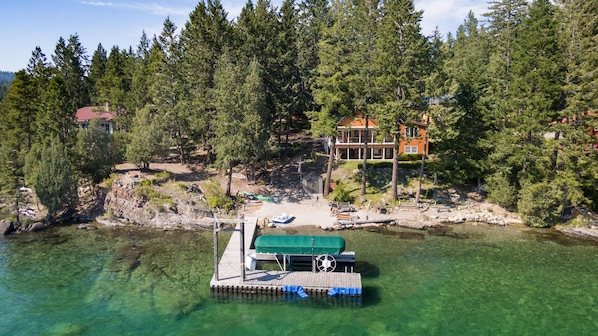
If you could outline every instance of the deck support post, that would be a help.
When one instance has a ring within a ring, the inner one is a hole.
[[[240,248],[241,256],[240,254],[241,268],[241,280],[243,283],[246,279],[245,257],[245,223],[244,214],[240,214]]]
[[[314,254],[314,247],[315,241],[314,243],[314,238],[311,239],[312,249],[312,273],[314,273],[316,272],[316,268]]]
[[[218,222],[214,220],[213,224],[214,244],[214,272],[215,280],[217,281],[221,280],[219,278],[218,255]]]

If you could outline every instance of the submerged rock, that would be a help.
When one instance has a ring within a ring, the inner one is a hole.
[[[7,235],[16,230],[12,221],[4,220],[0,220],[0,235]]]

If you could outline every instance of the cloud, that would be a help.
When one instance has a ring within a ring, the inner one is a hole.
[[[106,7],[121,8],[141,11],[148,12],[154,15],[163,16],[188,16],[192,9],[187,7],[172,7],[164,6],[160,4],[156,3],[138,3],[134,2],[130,3],[122,2],[112,2],[82,1],[81,4],[86,5],[100,7]]]
[[[422,22],[422,30],[424,34],[428,35],[432,34],[437,25],[441,34],[445,35],[449,32],[455,33],[458,26],[462,24],[470,10],[473,11],[476,17],[481,23],[483,20],[482,14],[487,12],[487,5],[486,0],[415,0],[415,8],[419,10],[424,10]]]

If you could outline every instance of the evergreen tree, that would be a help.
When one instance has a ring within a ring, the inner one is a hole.
[[[214,150],[216,154],[217,163],[228,171],[228,182],[225,195],[231,196],[232,168],[238,164],[253,164],[264,158],[267,147],[268,130],[266,100],[258,62],[254,60],[249,65],[246,72],[242,70],[242,66],[236,64],[225,54],[219,62],[215,78],[215,90],[214,95],[216,110],[214,129]]]
[[[159,51],[162,57],[155,60],[152,76],[153,80],[152,91],[153,103],[157,106],[157,110],[162,119],[163,126],[168,132],[170,137],[174,143],[178,150],[181,164],[187,163],[187,145],[189,129],[189,111],[185,109],[181,101],[182,93],[184,88],[181,61],[182,51],[176,26],[168,17],[164,23],[162,32],[158,39],[158,43]]]
[[[244,63],[249,64],[252,60],[256,59],[263,69],[263,78],[266,95],[267,107],[269,111],[268,124],[271,125],[277,120],[280,115],[284,115],[281,108],[281,101],[283,101],[283,93],[281,89],[285,80],[285,75],[282,70],[281,60],[283,52],[280,32],[282,28],[281,24],[278,19],[277,14],[269,0],[258,0],[254,8],[253,3],[249,0],[241,12],[237,21],[236,29],[238,48],[238,56]],[[273,133],[278,128],[272,128]]]
[[[96,105],[102,105],[106,102],[102,100],[100,90],[101,85],[100,83],[105,73],[106,69],[106,65],[108,61],[107,53],[100,42],[97,48],[92,57],[91,62],[89,69],[89,75],[88,77],[90,89],[90,98],[92,103]]]
[[[107,101],[112,106],[118,117],[121,117],[127,109],[128,97],[128,93],[131,89],[132,73],[129,62],[132,55],[129,55],[127,51],[121,50],[115,45],[111,50],[105,66],[104,72],[97,85],[99,101],[102,105]]]
[[[35,121],[37,117],[38,107],[36,104],[39,100],[37,86],[34,78],[23,70],[19,70],[15,75],[15,79],[13,80],[5,98],[1,102],[0,112],[3,122],[0,126],[2,143],[18,153],[27,151],[31,148],[36,132],[36,126]]]
[[[16,223],[20,223],[19,214],[19,204],[23,197],[22,196],[19,189],[23,184],[23,180],[22,171],[23,161],[18,152],[3,142],[0,146],[0,196],[4,199],[3,203],[13,206],[11,211],[15,214]]]
[[[181,33],[181,40],[183,49],[182,62],[185,87],[185,95],[182,97],[184,108],[190,111],[190,134],[194,141],[205,146],[211,153],[209,140],[212,136],[212,124],[215,109],[211,97],[211,93],[214,86],[214,74],[217,61],[225,49],[229,49],[233,42],[233,28],[226,18],[227,14],[224,10],[219,0],[208,0],[207,2],[201,1],[190,15],[189,20]]]
[[[560,4],[558,14],[561,19],[561,37],[560,42],[561,48],[564,52],[564,57],[567,70],[564,89],[566,95],[568,115],[570,118],[586,112],[591,108],[598,106],[598,93],[596,89],[598,85],[598,55],[596,39],[598,35],[598,3],[593,0],[558,0]]]
[[[70,162],[66,149],[56,136],[45,146],[41,149],[41,159],[38,163],[37,176],[35,183],[35,191],[41,203],[47,208],[48,212],[47,218],[48,222],[52,222],[58,213],[62,212],[67,214],[74,210],[77,205],[78,200],[77,187],[77,180]]]
[[[168,152],[167,139],[167,135],[163,126],[162,121],[154,106],[149,105],[137,111],[133,119],[130,135],[130,141],[126,148],[126,159],[135,164],[142,170],[147,170],[153,158],[164,155]]]
[[[442,81],[440,93],[434,96],[436,101],[431,107],[431,116],[433,120],[432,131],[434,139],[435,151],[440,158],[442,173],[452,181],[458,183],[466,184],[477,179],[479,185],[483,176],[483,167],[482,163],[490,149],[485,147],[485,139],[489,130],[484,120],[486,110],[483,98],[488,86],[487,70],[489,62],[490,46],[488,36],[479,23],[473,12],[470,12],[464,22],[457,30],[456,37],[444,52],[452,56],[444,62],[442,71],[446,74],[447,79]]]
[[[76,153],[76,161],[75,166],[80,175],[88,179],[91,183],[93,187],[109,176],[112,169],[116,163],[117,154],[114,142],[112,136],[106,133],[101,126],[99,118],[95,118],[90,121],[88,128],[80,128],[77,134]]]
[[[421,120],[426,106],[423,99],[425,84],[424,80],[429,72],[429,47],[427,41],[421,34],[420,24],[422,12],[416,11],[412,1],[402,1],[388,0],[382,2],[380,26],[377,32],[378,38],[376,47],[378,51],[374,56],[374,71],[371,81],[377,89],[377,104],[374,112],[380,125],[382,135],[391,135],[394,140],[392,185],[391,187],[393,199],[397,199],[399,142],[406,136],[400,132],[402,123],[411,126],[413,122]],[[362,181],[362,192],[364,186]]]
[[[86,54],[86,50],[81,44],[79,40],[79,36],[76,34],[69,37],[68,43],[61,37],[58,42],[55,49],[55,53],[52,57],[56,68],[63,80],[67,95],[68,107],[73,114],[79,108],[85,106],[89,106],[91,102],[89,95],[89,90],[87,78],[88,64],[88,58]]]
[[[344,1],[331,1],[330,15],[332,22],[331,26],[324,30],[318,46],[319,63],[317,69],[316,84],[314,88],[314,98],[319,110],[308,113],[311,125],[310,133],[315,136],[328,136],[328,149],[329,153],[324,193],[324,197],[328,196],[331,180],[335,151],[336,136],[338,136],[337,123],[342,116],[351,116],[354,112],[353,100],[346,77],[349,70],[347,56],[350,52],[350,40],[347,31],[351,29],[348,18],[349,14],[348,10],[349,4]]]
[[[329,12],[328,0],[305,0],[299,4],[297,36],[297,65],[301,82],[301,89],[297,95],[297,99],[302,111],[313,111],[317,109],[313,92],[316,86],[317,68],[320,62],[319,55],[319,43],[322,38],[323,31],[332,24]]]
[[[280,35],[282,54],[279,59],[283,76],[283,81],[279,84],[281,92],[280,97],[280,111],[277,134],[278,143],[281,143],[281,138],[283,131],[285,136],[284,143],[284,150],[280,156],[288,156],[289,136],[290,130],[292,126],[293,116],[299,113],[300,106],[299,95],[301,91],[301,81],[298,63],[298,37],[297,32],[298,20],[297,11],[294,5],[294,0],[284,0],[281,10],[281,30]]]
[[[59,74],[50,79],[46,92],[42,95],[40,109],[35,120],[38,138],[40,143],[48,144],[53,137],[58,137],[61,143],[67,146],[67,148],[72,148],[75,141],[76,133],[75,113],[71,109],[72,105],[68,98],[68,93],[65,82]]]

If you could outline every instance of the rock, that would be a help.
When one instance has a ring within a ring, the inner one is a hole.
[[[14,225],[11,221],[5,220],[0,220],[0,235],[7,235],[11,233],[16,230],[15,229]]]
[[[33,224],[29,227],[29,231],[35,232],[33,231],[38,231],[42,230],[46,228],[44,224],[40,222],[38,222]]]
[[[104,209],[110,209],[112,213],[112,217],[135,225],[153,227],[163,229],[176,229],[180,228],[191,229],[203,228],[204,218],[213,218],[212,212],[209,209],[199,206],[194,202],[187,202],[183,200],[174,200],[176,205],[172,205],[163,206],[159,209],[135,195],[134,188],[129,185],[121,183],[113,183],[112,188],[107,194],[104,203]],[[212,227],[208,225],[205,227]]]

